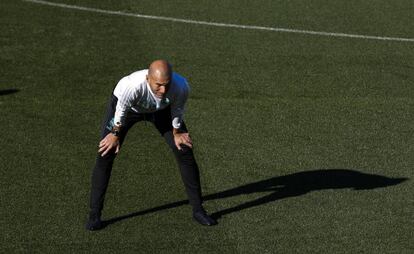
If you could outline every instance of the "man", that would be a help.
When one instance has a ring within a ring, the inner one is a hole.
[[[92,175],[89,218],[86,224],[86,230],[98,230],[104,227],[101,218],[101,212],[103,208],[104,198],[108,184],[114,160],[125,138],[128,131],[137,121],[149,121],[153,123],[172,150],[177,160],[190,205],[193,209],[193,218],[202,225],[214,225],[218,223],[206,213],[202,205],[199,171],[192,150],[192,141],[183,120],[184,107],[188,96],[189,87],[185,78],[173,72],[170,64],[164,60],[158,60],[151,63],[148,70],[137,71],[121,79],[114,90],[107,111],[102,130],[97,159]]]

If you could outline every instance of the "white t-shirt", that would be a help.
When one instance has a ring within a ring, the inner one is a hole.
[[[163,99],[156,97],[151,90],[146,78],[149,69],[145,69],[133,73],[121,79],[116,86],[113,93],[118,99],[114,119],[114,123],[118,125],[124,125],[126,114],[129,111],[140,113],[151,113],[165,108],[171,104],[171,110],[172,126],[177,129],[181,127],[184,111],[184,106],[188,97],[189,90],[189,86],[186,79],[177,73],[173,72],[169,88]]]

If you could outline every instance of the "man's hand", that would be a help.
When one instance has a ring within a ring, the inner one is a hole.
[[[189,135],[189,133],[174,133],[174,138],[175,144],[178,150],[182,150],[181,146],[179,145],[183,144],[189,147],[190,148],[192,148],[192,141]]]
[[[111,149],[116,148],[115,153],[116,155],[119,151],[120,150],[119,137],[116,136],[111,133],[109,133],[105,138],[101,140],[99,144],[99,148],[98,153],[102,153],[101,156],[104,157]]]

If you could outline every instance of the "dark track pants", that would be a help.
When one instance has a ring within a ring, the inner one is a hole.
[[[181,146],[182,150],[178,150],[175,145],[172,132],[170,106],[154,113],[136,113],[132,112],[127,114],[125,125],[122,129],[120,135],[120,143],[122,144],[128,131],[135,123],[143,120],[152,122],[158,130],[172,150],[178,163],[181,175],[188,197],[190,205],[196,210],[201,209],[201,203],[202,205],[199,171],[197,164],[194,157],[192,149],[184,145]],[[99,154],[97,155],[96,162],[92,175],[91,183],[90,204],[91,212],[100,213],[103,208],[104,199],[111,173],[114,160],[116,156],[114,149],[103,157]],[[113,123],[113,119],[117,102],[117,97],[112,95],[108,106],[101,133],[101,140],[110,132]],[[184,123],[181,130],[187,131]]]

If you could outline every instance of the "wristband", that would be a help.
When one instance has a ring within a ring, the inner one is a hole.
[[[120,126],[115,126],[117,125],[113,126],[112,131],[111,129],[111,133],[115,136],[119,137],[121,128]]]

